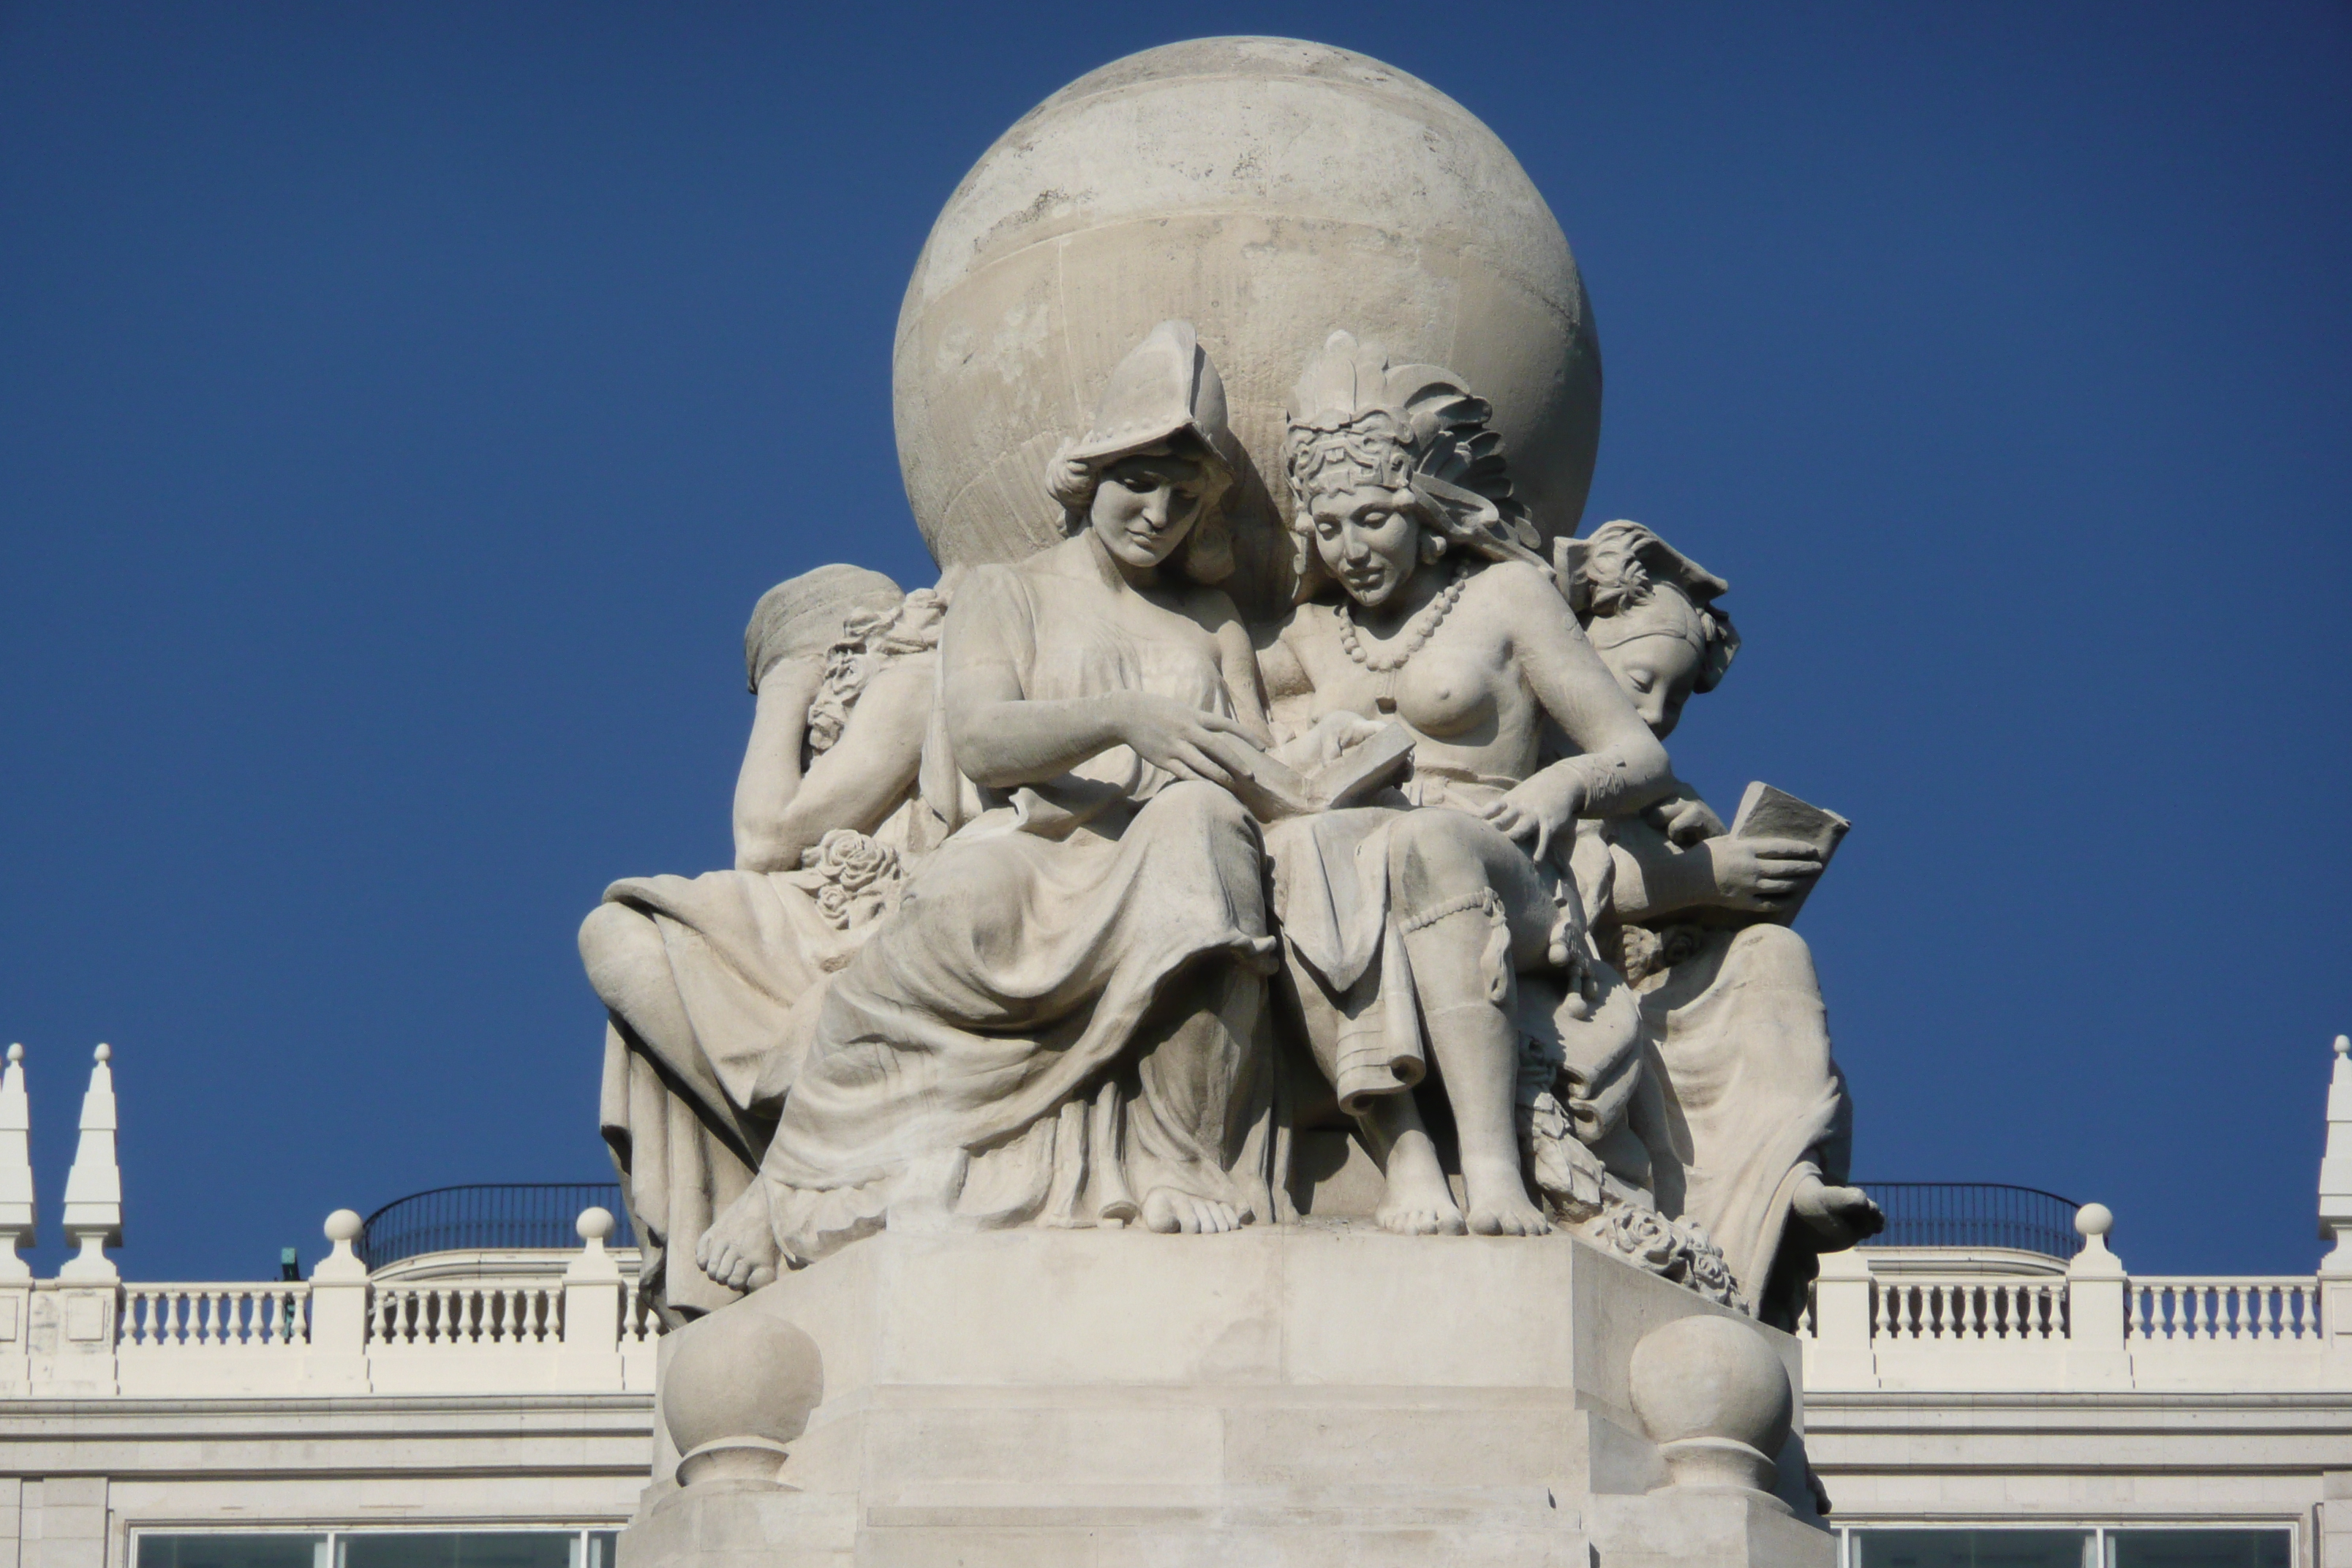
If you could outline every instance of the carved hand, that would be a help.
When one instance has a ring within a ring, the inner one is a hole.
[[[1644,809],[1643,816],[1664,835],[1670,843],[1685,848],[1700,841],[1724,835],[1727,829],[1718,816],[1697,795],[1679,791]]]
[[[1286,765],[1303,773],[1335,761],[1352,747],[1380,734],[1386,726],[1344,709],[1323,716],[1309,728],[1276,746],[1268,754]]]
[[[1531,857],[1543,859],[1554,837],[1570,830],[1584,799],[1581,783],[1572,772],[1557,764],[1536,773],[1483,808],[1480,814],[1506,836],[1528,845]]]
[[[1711,864],[1717,902],[1729,909],[1763,913],[1776,912],[1789,896],[1806,888],[1820,875],[1823,865],[1813,847],[1792,838],[1709,837],[1691,852],[1706,854]]]
[[[1236,721],[1150,692],[1126,692],[1118,696],[1112,724],[1120,740],[1148,762],[1181,778],[1200,779],[1231,788],[1235,773],[1247,771],[1252,759],[1262,755]]]

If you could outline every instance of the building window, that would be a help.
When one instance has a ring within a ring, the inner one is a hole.
[[[2000,1529],[1871,1529],[1852,1531],[1854,1552],[1849,1568],[2101,1568],[2095,1530]]]
[[[2283,1530],[2175,1529],[2112,1529],[2105,1531],[2108,1548],[2105,1568],[2288,1568],[2292,1560],[2293,1532]]]
[[[137,1539],[136,1568],[331,1568],[332,1560],[329,1535],[288,1533],[227,1533],[142,1534]]]
[[[616,1530],[473,1531],[369,1530],[315,1532],[139,1532],[135,1543],[135,1568],[615,1568]],[[2149,1563],[2141,1568],[2175,1568],[2174,1564]],[[2182,1564],[2177,1568],[2202,1568],[2201,1564]]]
[[[1843,1529],[1843,1568],[2293,1568],[2294,1533],[2291,1527],[2051,1528],[2020,1527],[1874,1527]]]

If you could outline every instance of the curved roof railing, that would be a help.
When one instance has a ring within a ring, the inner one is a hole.
[[[608,1246],[635,1246],[618,1182],[467,1184],[434,1189],[400,1198],[367,1215],[355,1250],[371,1269],[425,1253],[453,1250],[569,1249],[582,1246],[575,1226],[580,1213],[591,1206],[603,1206],[615,1216],[616,1226]]]
[[[2042,1190],[2004,1184],[1857,1182],[1887,1214],[1886,1230],[1861,1245],[1867,1247],[2013,1248],[2063,1259],[2071,1258],[2084,1244],[2073,1223],[2078,1206],[2074,1200]]]

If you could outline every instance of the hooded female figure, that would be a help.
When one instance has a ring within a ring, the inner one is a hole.
[[[1570,1079],[1579,1134],[1595,1142],[1620,1129],[1638,1057],[1632,1002],[1587,951],[1581,900],[1566,863],[1575,819],[1639,808],[1672,782],[1665,754],[1594,655],[1541,558],[1486,405],[1446,370],[1390,363],[1380,347],[1337,331],[1307,366],[1293,393],[1286,454],[1302,581],[1339,590],[1300,605],[1263,660],[1269,689],[1325,729],[1391,720],[1411,731],[1414,770],[1398,810],[1340,811],[1283,825],[1269,837],[1290,982],[1318,1062],[1362,1127],[1388,1177],[1381,1223],[1396,1231],[1537,1235],[1550,1228],[1524,1181],[1518,1121],[1530,1041]],[[1413,1098],[1424,1027],[1454,1122],[1468,1212],[1456,1205]]]
[[[942,637],[939,700],[922,764],[922,793],[956,829],[911,879],[900,903],[830,984],[757,1179],[704,1236],[698,1259],[713,1280],[739,1289],[880,1227],[891,1213],[975,1226],[1141,1223],[1158,1231],[1221,1232],[1271,1214],[1263,1173],[1268,1088],[1253,1051],[1265,973],[1273,961],[1257,828],[1225,785],[1257,763],[1267,735],[1248,637],[1224,594],[1187,575],[1214,574],[1221,552],[1199,541],[1234,475],[1222,384],[1187,322],[1164,322],[1113,372],[1087,434],[1056,457],[1047,479],[1074,531],[1068,542],[1013,565],[974,567],[959,584]]]
[[[1818,980],[1804,940],[1771,919],[1819,876],[1823,863],[1813,847],[1795,839],[1731,837],[1702,800],[1685,790],[1607,827],[1614,864],[1609,908],[1596,916],[1600,943],[1637,989],[1666,1108],[1653,1136],[1654,1177],[1660,1208],[1702,1226],[1721,1249],[1742,1298],[1764,1321],[1790,1327],[1821,1252],[1840,1250],[1879,1230],[1884,1218],[1862,1190],[1847,1185],[1852,1103],[1833,1058]],[[1688,697],[1717,686],[1740,646],[1728,618],[1714,601],[1729,586],[1640,524],[1620,520],[1562,549],[1562,574],[1592,645],[1660,738],[1674,731]]]

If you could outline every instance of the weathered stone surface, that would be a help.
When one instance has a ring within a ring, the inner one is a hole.
[[[886,1235],[796,1272],[724,1313],[789,1315],[821,1349],[826,1394],[779,1476],[796,1494],[659,1479],[622,1546],[625,1568],[732,1562],[761,1550],[793,1562],[995,1563],[1150,1562],[1586,1563],[1605,1535],[1633,1560],[1828,1565],[1831,1538],[1790,1511],[1805,1511],[1800,1445],[1781,1456],[1799,1479],[1757,1514],[1728,1500],[1651,1492],[1667,1476],[1632,1405],[1633,1351],[1649,1334],[1696,1320],[1715,1321],[1770,1347],[1783,1370],[1796,1366],[1796,1342],[1569,1237],[1411,1239],[1363,1226],[1317,1225],[1177,1240],[1115,1231]]]
[[[1242,570],[1233,586],[1245,611],[1266,615],[1284,603],[1286,509],[1280,466],[1285,401],[1298,367],[1336,325],[1381,339],[1402,358],[1454,366],[1494,403],[1538,523],[1549,536],[1574,531],[1598,447],[1601,378],[1590,307],[1560,226],[1508,149],[1475,116],[1427,84],[1368,57],[1302,40],[1234,37],[1177,43],[1113,62],[1061,89],[1009,130],[970,172],[940,216],[909,284],[897,334],[894,393],[901,466],[917,521],[941,566],[1020,558],[1059,539],[1057,517],[1036,502],[1036,478],[1060,443],[1079,434],[1107,372],[1157,321],[1188,318],[1226,377],[1232,427],[1247,459],[1233,513]]]

